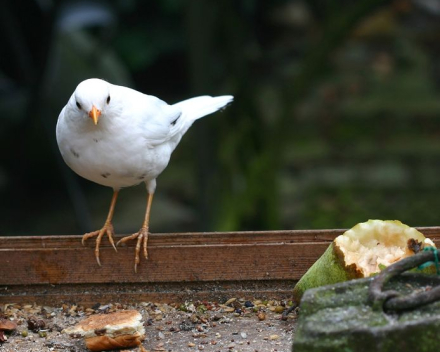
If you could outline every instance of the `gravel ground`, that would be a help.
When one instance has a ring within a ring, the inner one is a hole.
[[[289,306],[289,302],[250,300],[232,298],[225,302],[186,302],[182,304],[159,304],[144,302],[135,305],[107,304],[97,304],[91,308],[65,304],[61,307],[53,307],[30,305],[21,306],[16,304],[0,306],[0,315],[17,323],[17,330],[5,334],[7,340],[0,343],[0,352],[16,352],[33,351],[38,352],[55,351],[88,352],[83,339],[75,339],[63,333],[63,329],[74,325],[92,314],[103,314],[128,309],[135,309],[142,314],[146,332],[146,338],[143,342],[143,347],[148,351],[214,351],[287,352],[291,350],[296,314],[290,314],[286,322],[281,319],[281,313]],[[130,351],[138,351],[140,348],[134,348]]]

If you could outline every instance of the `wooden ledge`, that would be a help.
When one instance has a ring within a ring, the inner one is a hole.
[[[163,301],[201,297],[209,297],[244,292],[270,296],[271,291],[274,296],[288,295],[293,285],[321,255],[332,240],[345,230],[308,230],[304,231],[290,231],[151,234],[149,241],[149,260],[141,258],[138,273],[134,273],[134,243],[118,248],[117,254],[105,237],[101,247],[101,268],[96,262],[94,255],[94,240],[89,240],[85,246],[81,246],[81,236],[52,236],[0,237],[0,303],[32,301],[46,302],[67,301],[69,297],[78,303],[96,303],[98,297],[107,297],[106,301],[127,301],[135,299]],[[418,229],[440,246],[440,226]],[[123,236],[116,236],[116,241]]]

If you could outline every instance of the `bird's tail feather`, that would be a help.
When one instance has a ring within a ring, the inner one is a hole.
[[[182,101],[173,105],[180,108],[185,116],[185,120],[193,121],[200,118],[215,112],[225,107],[233,101],[233,96],[227,95],[225,96],[212,97],[210,96],[201,96]]]

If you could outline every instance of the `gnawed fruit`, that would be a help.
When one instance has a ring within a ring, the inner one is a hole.
[[[294,300],[298,303],[306,290],[310,288],[333,284],[353,279],[367,277],[376,273],[400,259],[413,255],[427,246],[435,247],[434,243],[417,230],[397,221],[368,220],[370,221],[358,224],[335,239],[325,252],[312,266],[299,281],[294,288]]]

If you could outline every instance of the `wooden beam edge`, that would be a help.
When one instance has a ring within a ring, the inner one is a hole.
[[[205,300],[210,301],[223,302],[232,297],[248,299],[283,299],[290,300],[292,296],[292,289],[297,281],[291,280],[269,281],[239,281],[191,283],[132,284],[60,285],[47,285],[15,286],[7,287],[7,290],[0,290],[0,304],[33,304],[54,306],[64,304],[76,304],[88,307],[98,304],[113,303],[129,304],[135,302],[175,303],[201,301]]]
[[[154,233],[150,234],[149,243],[150,247],[159,246],[174,246],[219,245],[249,243],[263,243],[280,242],[293,243],[316,242],[330,242],[336,237],[346,231],[345,229],[323,229],[321,230],[290,230],[268,231],[223,232],[180,233]],[[12,249],[29,248],[35,249],[40,248],[55,248],[59,249],[66,248],[82,248],[81,241],[82,236],[74,235],[63,235],[59,236],[0,236],[0,250]],[[440,227],[418,227],[417,229],[426,236],[434,240],[440,240]],[[86,247],[94,247],[94,240],[86,242]],[[108,241],[103,240],[101,247],[110,247]],[[125,235],[116,235],[115,240],[121,239]]]

